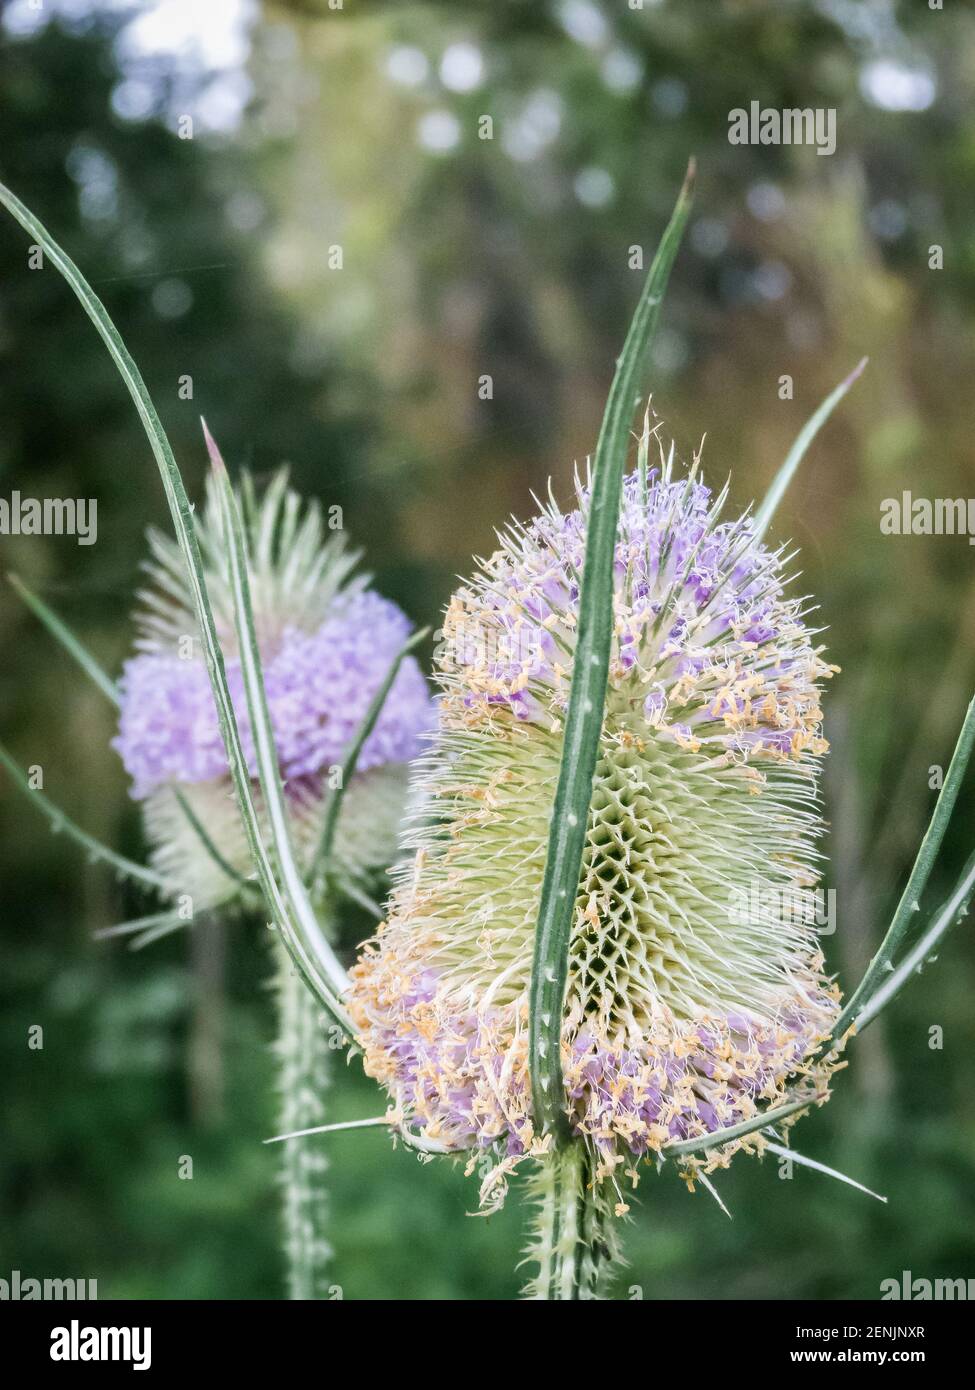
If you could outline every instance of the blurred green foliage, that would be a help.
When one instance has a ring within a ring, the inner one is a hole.
[[[805,416],[865,352],[871,368],[814,448],[777,521],[802,547],[803,589],[817,596],[840,675],[828,693],[830,856],[840,924],[825,950],[845,985],[857,980],[898,890],[933,799],[929,768],[945,764],[975,677],[973,553],[962,537],[881,537],[879,503],[906,488],[924,496],[975,496],[971,420],[975,270],[975,16],[967,6],[671,1],[635,8],[605,0],[363,4],[335,12],[323,3],[265,5],[251,35],[252,100],[241,124],[180,140],[176,116],[201,104],[206,79],[185,56],[144,58],[136,77],[154,96],[145,111],[120,115],[125,14],[67,6],[65,21],[0,32],[0,176],[43,217],[103,294],[154,394],[193,492],[203,472],[197,417],[203,411],[230,460],[264,471],[287,458],[301,487],[339,505],[379,584],[419,621],[435,623],[457,573],[551,475],[560,496],[595,437],[602,399],[638,284],[630,250],[653,247],[690,151],[702,167],[695,220],[675,273],[654,368],[654,402],[687,457],[705,432],[704,474],[719,484],[730,470],[736,503],[760,495]],[[98,1278],[101,1296],[262,1297],[281,1293],[273,1130],[267,954],[260,922],[205,928],[136,956],[90,939],[94,929],[148,908],[74,853],[0,783],[1,980],[4,1132],[0,1147],[0,1271]],[[885,1207],[809,1171],[781,1181],[776,1163],[739,1161],[717,1182],[735,1220],[667,1174],[642,1181],[619,1296],[876,1298],[883,1277],[975,1275],[975,1071],[972,933],[959,929],[890,1015],[855,1043],[830,1105],[796,1130],[796,1147],[890,1195]],[[161,491],[136,418],[87,321],[53,271],[29,271],[24,237],[0,225],[0,494],[98,497],[99,543],[3,538],[3,562],[41,590],[112,671],[124,658],[146,524],[166,522]],[[521,1211],[468,1220],[477,1194],[458,1166],[418,1161],[372,1131],[333,1137],[335,1280],[346,1298],[507,1298],[516,1295]],[[110,742],[113,714],[4,587],[0,595],[0,734],[23,762],[44,765],[46,792],[101,838],[139,855],[138,821]],[[751,102],[837,108],[838,151],[728,145],[728,111]],[[335,1118],[377,1114],[377,1095],[353,1062],[335,1082]],[[971,846],[969,786],[930,896],[937,903]],[[44,1050],[27,1049],[30,1025],[44,1026]],[[944,246],[944,270],[929,269],[930,246]],[[177,1177],[181,1155],[193,1156],[193,1180]]]

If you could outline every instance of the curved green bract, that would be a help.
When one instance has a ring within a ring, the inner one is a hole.
[[[860,376],[867,365],[868,359],[864,357],[849,375],[827,397],[804,425],[756,512],[754,522],[754,534],[756,542],[762,540],[777,508],[813,440],[834,410]]]
[[[919,909],[921,897],[936,859],[975,745],[975,698],[968,707],[944,781],[909,877],[888,930],[857,988],[849,998],[833,1030],[832,1039],[840,1039],[851,1025],[862,1025],[861,1018],[875,991],[890,971],[894,955],[909,931],[912,920]]]
[[[205,575],[193,519],[193,511],[167,436],[141,374],[103,304],[80,271],[37,218],[10,190],[0,183],[0,200],[19,224],[33,237],[72,289],[102,339],[136,407],[160,473],[179,545],[187,567],[187,574],[234,788],[261,886],[296,965],[326,1007],[346,1027],[347,1016],[336,1000],[334,981],[346,977],[320,932],[311,947],[301,940],[301,923],[276,881],[273,865],[263,844],[253,800],[248,769],[227,682],[224,660],[206,587]]]
[[[623,477],[634,413],[648,350],[656,331],[662,298],[690,211],[694,172],[692,161],[673,213],[650,268],[613,379],[595,451],[584,566],[580,591],[578,637],[535,936],[530,996],[530,1062],[533,1108],[537,1130],[565,1133],[560,1045],[562,1015],[568,967],[568,952],[603,716],[612,636],[613,564]]]

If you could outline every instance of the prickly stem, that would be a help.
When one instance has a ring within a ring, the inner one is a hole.
[[[576,1143],[557,1149],[535,1164],[529,1179],[529,1200],[534,1207],[525,1261],[535,1269],[524,1293],[526,1300],[577,1301],[606,1298],[613,1269],[622,1259],[607,1184],[593,1184],[591,1156],[581,1143]]]
[[[278,1061],[279,1117],[280,1132],[286,1133],[323,1124],[327,1115],[326,1097],[330,1079],[329,1019],[296,969],[281,942],[275,940],[275,983],[278,1011],[278,1034],[275,1049]],[[329,1296],[328,1266],[332,1251],[326,1235],[328,1218],[327,1159],[322,1141],[314,1137],[290,1139],[283,1143],[280,1174],[284,1245],[287,1264],[289,1297],[296,1300],[323,1299]]]

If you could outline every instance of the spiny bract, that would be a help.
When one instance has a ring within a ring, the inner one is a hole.
[[[328,783],[409,631],[409,621],[395,605],[367,588],[339,533],[326,540],[322,512],[315,502],[304,503],[280,471],[259,502],[247,476],[240,491],[249,540],[250,586],[269,708],[299,862],[307,868],[318,844]],[[119,733],[114,743],[133,782],[132,795],[142,801],[154,868],[202,907],[232,898],[239,885],[207,848],[194,819],[230,869],[245,878],[251,871],[250,851],[236,805],[180,551],[167,537],[150,533],[152,587],[140,593],[138,654],[124,664]],[[362,886],[394,858],[406,787],[406,763],[416,755],[432,715],[429,691],[415,659],[405,658],[374,728],[360,752],[356,775],[344,796],[333,856],[348,887]],[[256,771],[220,529],[218,500],[212,480],[197,531],[232,698],[252,776]],[[256,779],[253,789],[259,815],[264,813]]]
[[[784,594],[786,555],[758,543],[750,517],[727,521],[694,467],[682,478],[663,460],[626,478],[615,555],[614,636],[602,734],[571,941],[562,1044],[566,1112],[603,1178],[636,1157],[747,1119],[786,1087],[817,1100],[826,1096],[827,1069],[804,1064],[835,1018],[838,993],[825,976],[808,903],[819,878],[817,766],[827,746],[821,736],[820,681],[831,673],[804,620],[803,600]],[[553,502],[528,526],[513,525],[449,606],[440,661],[440,730],[419,766],[419,806],[411,830],[416,862],[401,873],[388,920],[354,969],[353,1007],[368,1070],[388,1088],[399,1121],[451,1150],[495,1150],[500,1159],[487,1188],[498,1186],[523,1155],[544,1151],[531,1121],[527,1020],[533,941],[572,669],[589,489],[577,482],[578,509],[563,515]]]

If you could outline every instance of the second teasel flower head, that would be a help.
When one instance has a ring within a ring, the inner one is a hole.
[[[675,1140],[694,1138],[750,1118],[790,1086],[816,1099],[826,1096],[826,1068],[805,1064],[836,1016],[837,993],[825,974],[809,900],[819,880],[818,766],[826,747],[821,732],[820,683],[829,674],[801,599],[787,593],[787,556],[758,543],[749,516],[729,520],[693,467],[684,477],[662,467],[626,477],[615,554],[614,631],[603,728],[570,943],[562,1048],[566,1111],[575,1134],[591,1148],[604,1177]],[[542,1145],[533,1128],[528,1060],[528,999],[534,935],[573,664],[589,490],[578,483],[576,509],[564,514],[552,502],[528,526],[513,525],[449,605],[442,648],[439,733],[420,765],[418,807],[411,833],[416,863],[403,869],[387,922],[356,966],[352,999],[368,1069],[386,1085],[402,1123],[451,1150],[496,1151],[499,1177]]]
[[[240,493],[248,536],[251,593],[271,719],[298,858],[307,861],[318,844],[325,798],[344,753],[411,627],[398,607],[368,588],[338,532],[329,535],[319,504],[302,500],[280,471],[260,499],[246,475]],[[234,897],[236,883],[207,849],[193,821],[199,823],[225,863],[245,878],[250,874],[250,852],[237,809],[180,551],[167,537],[150,532],[149,586],[139,594],[137,653],[126,662],[122,675],[119,732],[114,743],[132,780],[132,795],[142,803],[154,867],[203,907]],[[406,763],[415,756],[433,717],[429,692],[416,660],[407,656],[358,761],[356,775],[344,795],[334,855],[348,884],[364,887],[394,858],[406,787]],[[215,492],[211,478],[197,532],[245,755],[255,778],[255,799],[261,807]]]

